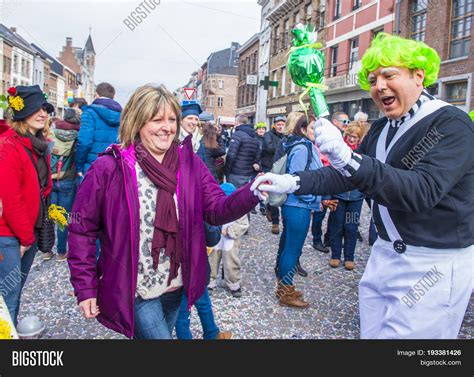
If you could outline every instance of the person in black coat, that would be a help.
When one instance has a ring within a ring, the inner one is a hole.
[[[256,138],[256,134],[252,125],[248,124],[248,118],[243,115],[238,115],[236,118],[236,126],[230,142],[230,146],[228,151],[225,169],[227,180],[227,182],[234,184],[238,189],[250,181],[254,173],[260,169],[258,163],[260,159],[260,155],[259,144]]]
[[[205,122],[202,128],[203,137],[200,142],[201,144],[198,153],[203,161],[204,161],[209,170],[216,180],[219,181],[218,176],[216,165],[216,159],[224,155],[225,155],[225,151],[224,142],[221,136],[217,134],[217,130],[215,126],[209,122]]]

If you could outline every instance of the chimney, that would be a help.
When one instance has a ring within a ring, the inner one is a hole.
[[[17,28],[15,27],[10,27],[11,32],[16,33],[17,32]]]
[[[67,37],[66,40],[66,46],[71,47],[72,47],[72,39],[71,37]]]

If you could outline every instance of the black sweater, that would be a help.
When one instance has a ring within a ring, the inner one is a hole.
[[[374,200],[375,204],[386,206],[395,226],[404,242],[409,245],[442,249],[451,248],[463,248],[474,244],[474,124],[464,112],[452,106],[438,109],[415,124],[399,139],[387,156],[387,163],[383,163],[375,158],[378,137],[387,123],[387,118],[380,119],[374,123],[357,152],[362,155],[361,167],[350,177],[345,177],[331,166],[314,171],[297,173],[300,177],[300,188],[294,193],[298,195],[313,193],[323,195],[340,193],[356,188]],[[377,205],[374,205],[373,217],[381,238],[390,241],[380,215]]]

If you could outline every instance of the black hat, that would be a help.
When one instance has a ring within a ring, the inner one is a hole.
[[[42,91],[38,85],[31,86],[22,86],[12,87],[8,89],[9,96],[8,99],[9,106],[13,112],[13,120],[18,121],[24,120],[29,116],[33,114],[41,108],[44,108],[48,114],[54,112],[54,106],[47,102],[47,95]]]

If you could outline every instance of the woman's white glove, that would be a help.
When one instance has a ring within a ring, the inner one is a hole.
[[[350,161],[352,156],[352,152],[349,146],[344,141],[340,130],[328,120],[324,118],[320,118],[314,123],[315,136],[315,140],[321,153],[327,155],[329,161],[333,167],[339,170],[343,169]]]
[[[282,194],[287,193],[285,194],[293,193],[298,188],[299,184],[299,177],[296,177],[289,174],[280,175],[272,173],[267,173],[256,178],[250,188],[252,190],[257,190],[261,192],[266,192],[271,193]]]

